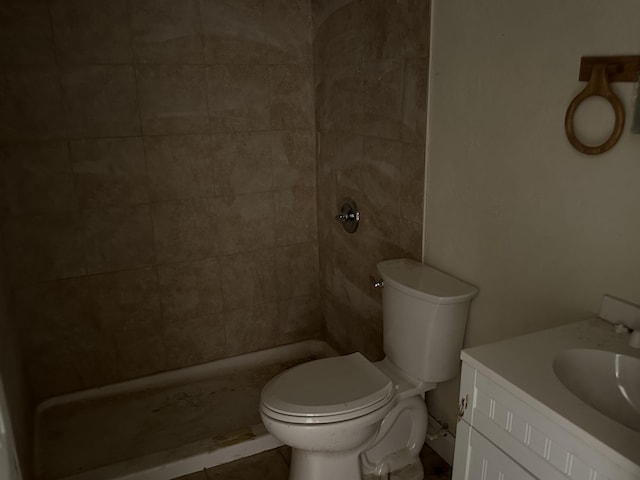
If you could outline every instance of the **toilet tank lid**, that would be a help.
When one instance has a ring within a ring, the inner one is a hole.
[[[392,286],[408,294],[431,303],[440,304],[452,304],[465,302],[474,297],[479,292],[477,288],[450,275],[417,261],[409,259],[394,259],[383,261],[377,264],[377,268],[387,286]]]

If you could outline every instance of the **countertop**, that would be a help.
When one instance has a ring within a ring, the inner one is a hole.
[[[555,356],[566,349],[585,348],[609,351],[640,358],[640,350],[628,346],[629,334],[616,334],[611,323],[595,318],[517,337],[494,343],[463,350],[461,357],[464,362],[475,368],[568,431],[581,439],[620,465],[626,464],[628,469],[640,471],[640,433],[613,420],[591,407],[572,394],[556,377],[552,365]]]

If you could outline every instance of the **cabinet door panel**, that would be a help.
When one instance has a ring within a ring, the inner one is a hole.
[[[454,464],[453,480],[536,480],[533,476],[474,429],[469,427],[465,422],[461,422],[457,428],[464,430],[463,438],[468,438],[465,448],[456,449],[456,460]]]

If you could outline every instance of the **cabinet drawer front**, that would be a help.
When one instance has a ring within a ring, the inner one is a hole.
[[[535,477],[525,470],[512,459],[500,450],[483,436],[472,429],[470,439],[469,480],[535,480]]]
[[[638,480],[635,476],[621,469],[614,463],[581,440],[564,430],[542,414],[477,370],[465,365],[463,369],[463,380],[461,388],[465,395],[469,395],[469,405],[463,417],[467,421],[476,429],[536,477],[547,480],[591,480],[595,478],[599,480]]]
[[[460,432],[466,443],[466,449],[461,449],[460,454],[465,455],[464,470],[454,470],[453,480],[537,480],[533,476],[476,430],[469,427],[465,422],[460,422],[459,429],[465,430]]]

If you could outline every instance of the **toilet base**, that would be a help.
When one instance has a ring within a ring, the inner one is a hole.
[[[390,476],[383,475],[382,477],[378,475],[371,474],[363,475],[361,480],[424,480],[424,471],[422,463],[419,460],[415,463],[404,467],[396,471],[392,471]]]
[[[424,469],[421,460],[418,458],[413,458],[411,463],[405,463],[400,466],[396,466],[394,470],[389,471],[390,465],[388,464],[374,473],[372,472],[364,472],[361,476],[362,480],[424,480]]]
[[[309,451],[292,448],[289,476],[289,480],[361,480],[359,458],[357,451],[337,452],[327,452]]]
[[[362,475],[357,452],[326,453],[292,449],[289,475],[288,480],[324,480],[328,479],[335,480],[424,480],[423,466],[419,459],[414,463],[397,470],[391,472],[390,476],[384,475],[383,476],[371,474]]]
[[[387,472],[391,472],[390,478],[400,480],[421,480],[423,476],[423,470],[419,455],[426,438],[428,422],[428,416],[425,401],[419,394],[400,401],[394,409],[387,414],[380,426],[377,436],[369,446],[361,455],[363,478],[368,479],[387,479]]]

